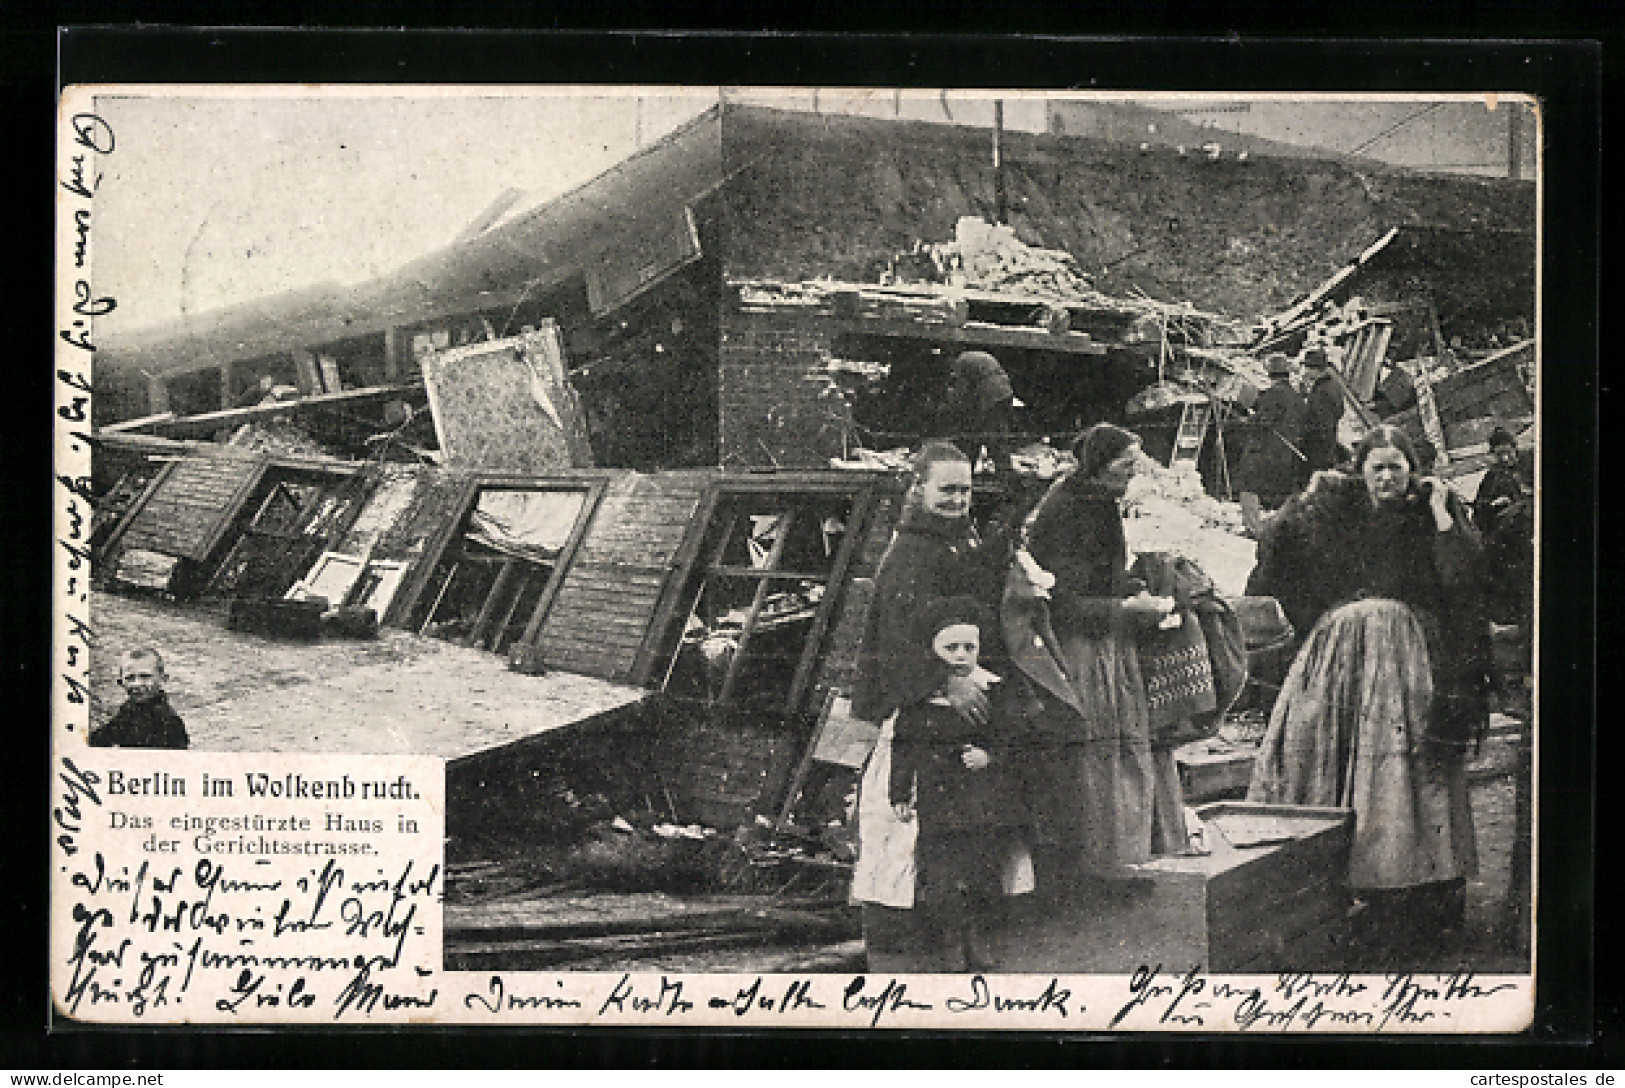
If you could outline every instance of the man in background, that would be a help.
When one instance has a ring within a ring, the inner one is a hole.
[[[939,435],[951,439],[976,465],[985,446],[997,477],[1010,473],[1011,433],[1014,402],[1013,388],[1007,373],[995,357],[989,352],[974,350],[959,354],[952,364],[939,411],[937,428]]]
[[[1306,408],[1301,449],[1305,459],[1306,474],[1334,468],[1338,462],[1337,429],[1344,410],[1344,395],[1341,382],[1332,370],[1325,349],[1312,347],[1303,352],[1302,363],[1308,384],[1305,393]]]
[[[1249,422],[1251,435],[1237,472],[1243,520],[1249,532],[1256,537],[1262,528],[1264,511],[1276,509],[1299,490],[1305,457],[1301,449],[1307,406],[1304,398],[1290,383],[1292,363],[1283,353],[1271,353],[1264,362],[1272,383],[1259,393]]]

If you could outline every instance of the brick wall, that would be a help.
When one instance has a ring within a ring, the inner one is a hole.
[[[826,383],[806,380],[820,371],[832,344],[826,317],[789,311],[758,312],[741,310],[736,306],[725,307],[721,323],[719,398],[721,460],[724,467],[828,467],[828,459],[842,454],[842,420],[846,414],[840,399],[828,397]]]

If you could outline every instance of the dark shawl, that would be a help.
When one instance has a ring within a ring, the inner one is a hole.
[[[1027,550],[1039,565],[1057,578],[1049,607],[1055,631],[1063,640],[1070,634],[1102,635],[1119,623],[1122,599],[1130,594],[1127,578],[1127,550],[1117,497],[1096,482],[1075,473],[1056,482],[1037,507],[1027,527]]]
[[[1272,519],[1259,542],[1257,563],[1248,581],[1247,594],[1275,596],[1302,640],[1327,611],[1357,598],[1378,597],[1402,601],[1416,612],[1428,635],[1437,689],[1449,700],[1482,690],[1490,660],[1487,617],[1481,575],[1481,546],[1464,502],[1452,493],[1447,503],[1455,526],[1448,532],[1437,532],[1426,497],[1414,488],[1398,503],[1373,506],[1363,479],[1335,472],[1317,473],[1308,491],[1294,498]]]
[[[921,640],[919,619],[933,602],[949,597],[970,595],[985,600],[988,595],[982,559],[972,541],[968,520],[943,518],[909,505],[879,566],[859,657],[852,706],[853,716],[868,721],[883,721],[900,708],[923,701],[940,688],[948,676],[948,669]],[[993,640],[993,632],[983,632],[984,644]]]

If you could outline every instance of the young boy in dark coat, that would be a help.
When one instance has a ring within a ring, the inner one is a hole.
[[[154,649],[138,648],[127,652],[121,660],[119,682],[126,692],[126,701],[110,720],[90,733],[90,746],[167,749],[188,749],[189,740],[183,721],[170,705],[164,687],[167,678],[161,656]]]
[[[918,819],[916,908],[927,912],[946,943],[951,965],[962,952],[964,969],[981,972],[994,966],[990,943],[991,931],[1003,890],[1003,866],[1008,856],[1006,799],[993,723],[978,726],[957,712],[940,693],[901,708],[895,725],[888,795],[900,820]],[[978,666],[982,630],[990,630],[983,607],[970,597],[939,600],[923,613],[921,631],[950,674],[985,686],[999,679]]]

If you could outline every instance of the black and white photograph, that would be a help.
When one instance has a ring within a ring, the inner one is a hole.
[[[1319,95],[747,86],[244,86],[83,87],[63,113],[62,358],[83,373],[82,414],[58,463],[83,457],[82,620],[96,634],[54,747],[81,765],[205,768],[201,758],[377,760],[375,801],[444,797],[438,867],[378,868],[379,886],[420,910],[416,997],[313,971],[301,986],[327,1003],[452,1020],[566,991],[575,975],[605,980],[563,1016],[682,1006],[666,980],[754,976],[793,1014],[903,1006],[901,978],[937,1028],[955,1000],[1043,1013],[1070,976],[1132,980],[1056,1029],[1115,1026],[1149,995],[1158,1013],[1128,1028],[1515,1031],[1532,1017],[1541,337],[1538,297],[1542,114],[1535,98],[1506,93]],[[167,848],[187,874],[272,863],[223,851],[274,853],[250,796],[300,802],[333,853],[387,854],[417,810],[352,820],[352,771],[287,773],[287,794],[123,774],[169,805],[127,871]],[[229,955],[211,970],[206,931],[187,981],[254,1006]],[[305,922],[357,926],[340,895],[372,872],[354,858]],[[414,793],[391,759],[438,760],[441,793]],[[280,935],[306,904],[277,890],[264,903]],[[207,804],[230,798],[232,823],[190,838]],[[1468,998],[1500,1003],[1480,1028]],[[328,885],[320,856],[297,879]]]

